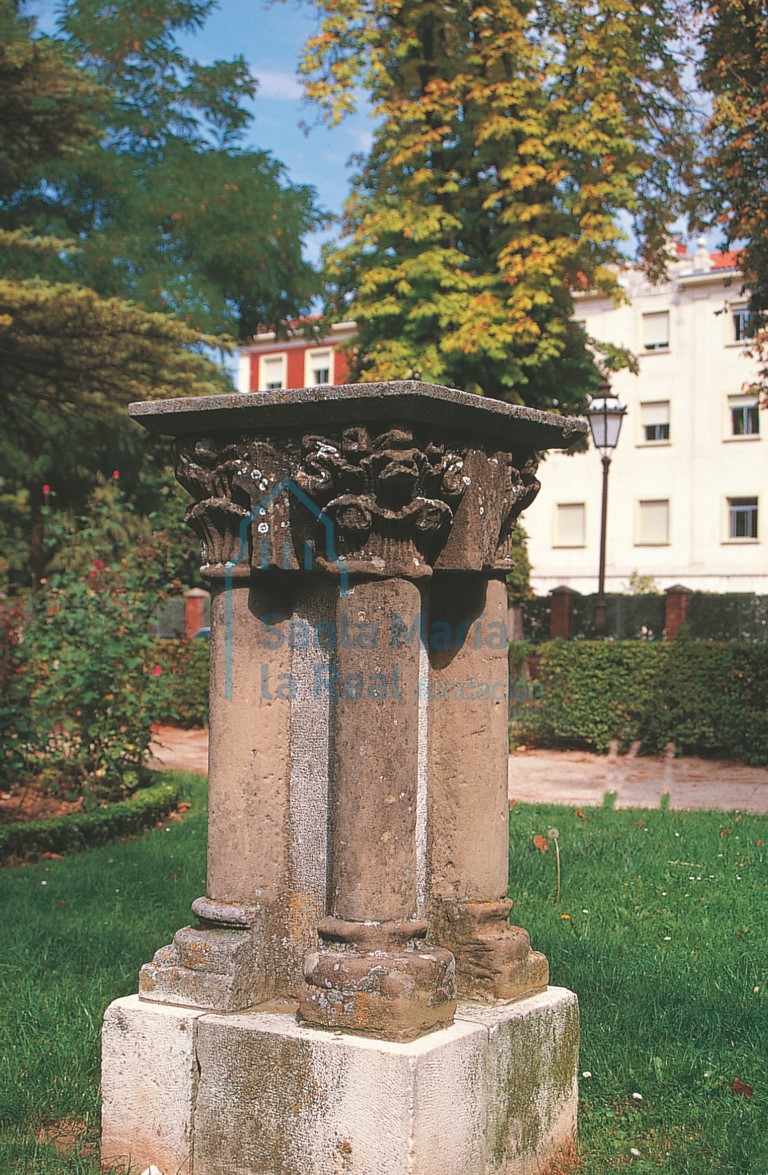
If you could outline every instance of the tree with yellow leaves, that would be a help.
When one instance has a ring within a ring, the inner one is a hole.
[[[768,393],[768,15],[765,5],[746,0],[700,0],[702,53],[699,73],[702,86],[712,94],[711,111],[707,129],[709,151],[705,166],[706,192],[711,218],[723,231],[726,246],[739,248],[739,261],[750,297],[754,335],[752,350],[762,365],[759,387],[765,397]]]
[[[592,350],[572,314],[574,291],[590,286],[618,296],[615,270],[631,225],[652,276],[663,270],[666,228],[685,201],[692,157],[691,125],[674,45],[683,18],[682,5],[662,0],[539,1],[320,0],[321,27],[306,47],[302,66],[308,94],[331,124],[353,109],[361,86],[369,93],[376,124],[372,148],[358,175],[344,214],[341,244],[328,252],[329,313],[358,321],[356,376],[362,380],[402,378],[410,373],[490,395],[564,411],[578,410],[597,378]],[[628,359],[609,347],[601,359],[610,368]]]

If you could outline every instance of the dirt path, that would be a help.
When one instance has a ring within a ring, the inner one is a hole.
[[[768,770],[734,762],[688,758],[599,755],[575,751],[524,750],[511,753],[509,761],[509,798],[524,802],[544,802],[561,803],[578,807],[601,804],[607,791],[616,794],[616,807],[659,807],[662,795],[669,795],[669,807],[676,809],[740,811],[756,814],[768,814]]]
[[[619,756],[614,753],[604,756],[575,751],[521,750],[511,753],[509,760],[509,798],[520,802],[565,804],[577,807],[602,804],[606,792],[616,793],[616,807],[658,807],[663,795],[669,795],[670,808],[704,810],[738,810],[755,814],[768,814],[768,770],[738,763],[690,758]],[[153,747],[154,766],[204,773],[207,769],[207,730],[185,730],[166,727],[158,729]]]

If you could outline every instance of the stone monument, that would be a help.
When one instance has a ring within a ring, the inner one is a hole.
[[[538,492],[536,451],[566,447],[585,430],[579,422],[415,381],[141,403],[129,410],[145,428],[175,439],[178,479],[194,499],[185,517],[202,542],[203,572],[212,589],[207,893],[192,904],[196,922],[180,931],[141,971],[138,996],[115,1001],[106,1013],[103,1040],[103,1160],[175,1175],[535,1175],[569,1152],[575,1132],[578,1015],[575,995],[548,985],[548,962],[509,921],[508,878],[506,576],[510,529]]]

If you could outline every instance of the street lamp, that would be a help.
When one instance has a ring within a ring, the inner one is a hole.
[[[611,392],[611,385],[606,379],[599,384],[596,395],[592,398],[587,410],[587,414],[595,448],[600,449],[603,471],[598,596],[595,609],[595,631],[598,636],[603,637],[606,632],[605,570],[608,485],[608,477],[611,460],[610,455],[617,445],[623,418],[627,410]]]

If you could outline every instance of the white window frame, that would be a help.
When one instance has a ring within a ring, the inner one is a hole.
[[[283,351],[266,353],[259,356],[259,366],[258,391],[279,390],[285,389],[287,385],[287,353]],[[267,384],[274,384],[278,382],[275,377],[278,369],[280,373],[280,388],[269,388]]]
[[[747,304],[730,306],[729,311],[729,318],[730,340],[733,344],[743,346],[749,343],[754,337],[754,328],[751,333],[738,338],[737,318],[743,323],[748,325],[749,319],[753,317]]]
[[[587,521],[585,502],[567,502],[555,504],[554,523],[553,548],[562,549],[580,549],[586,547]],[[581,541],[566,541],[561,535],[561,513],[562,508],[581,508],[582,530]]]
[[[725,536],[723,542],[733,544],[757,544],[760,540],[760,506],[759,495],[754,494],[728,496],[725,501]],[[736,527],[736,521],[734,515],[734,509],[742,511],[748,510],[753,511],[754,524],[750,524],[749,530],[754,528],[755,533],[747,535],[736,535],[732,532]]]
[[[660,309],[641,312],[640,327],[641,354],[647,355],[652,354],[668,354],[671,349],[672,320],[670,309]],[[646,335],[654,333],[647,330],[647,320],[651,318],[660,318],[663,316],[667,317],[666,343],[653,343],[649,346],[646,342]]]
[[[669,399],[640,402],[638,415],[640,431],[639,445],[656,447],[671,444],[671,405]],[[662,428],[666,426],[668,436],[649,439],[646,434],[646,427]],[[659,419],[653,422],[654,410],[656,415]],[[651,416],[651,420],[646,419]]]
[[[648,499],[638,500],[636,504],[635,546],[652,547],[669,546],[671,533],[671,516],[670,499]],[[666,505],[666,539],[655,539],[643,538],[642,527],[643,506],[662,505]]]
[[[335,354],[331,345],[326,347],[309,349],[305,352],[304,377],[305,386],[327,386],[335,383]],[[321,383],[315,383],[313,376],[314,370],[321,367],[328,370],[328,380]]]
[[[744,395],[740,394],[727,397],[727,439],[739,442],[759,440],[760,436],[760,412],[759,397],[755,395]],[[733,412],[739,410],[748,411],[754,409],[757,426],[756,431],[739,433],[733,430]]]

